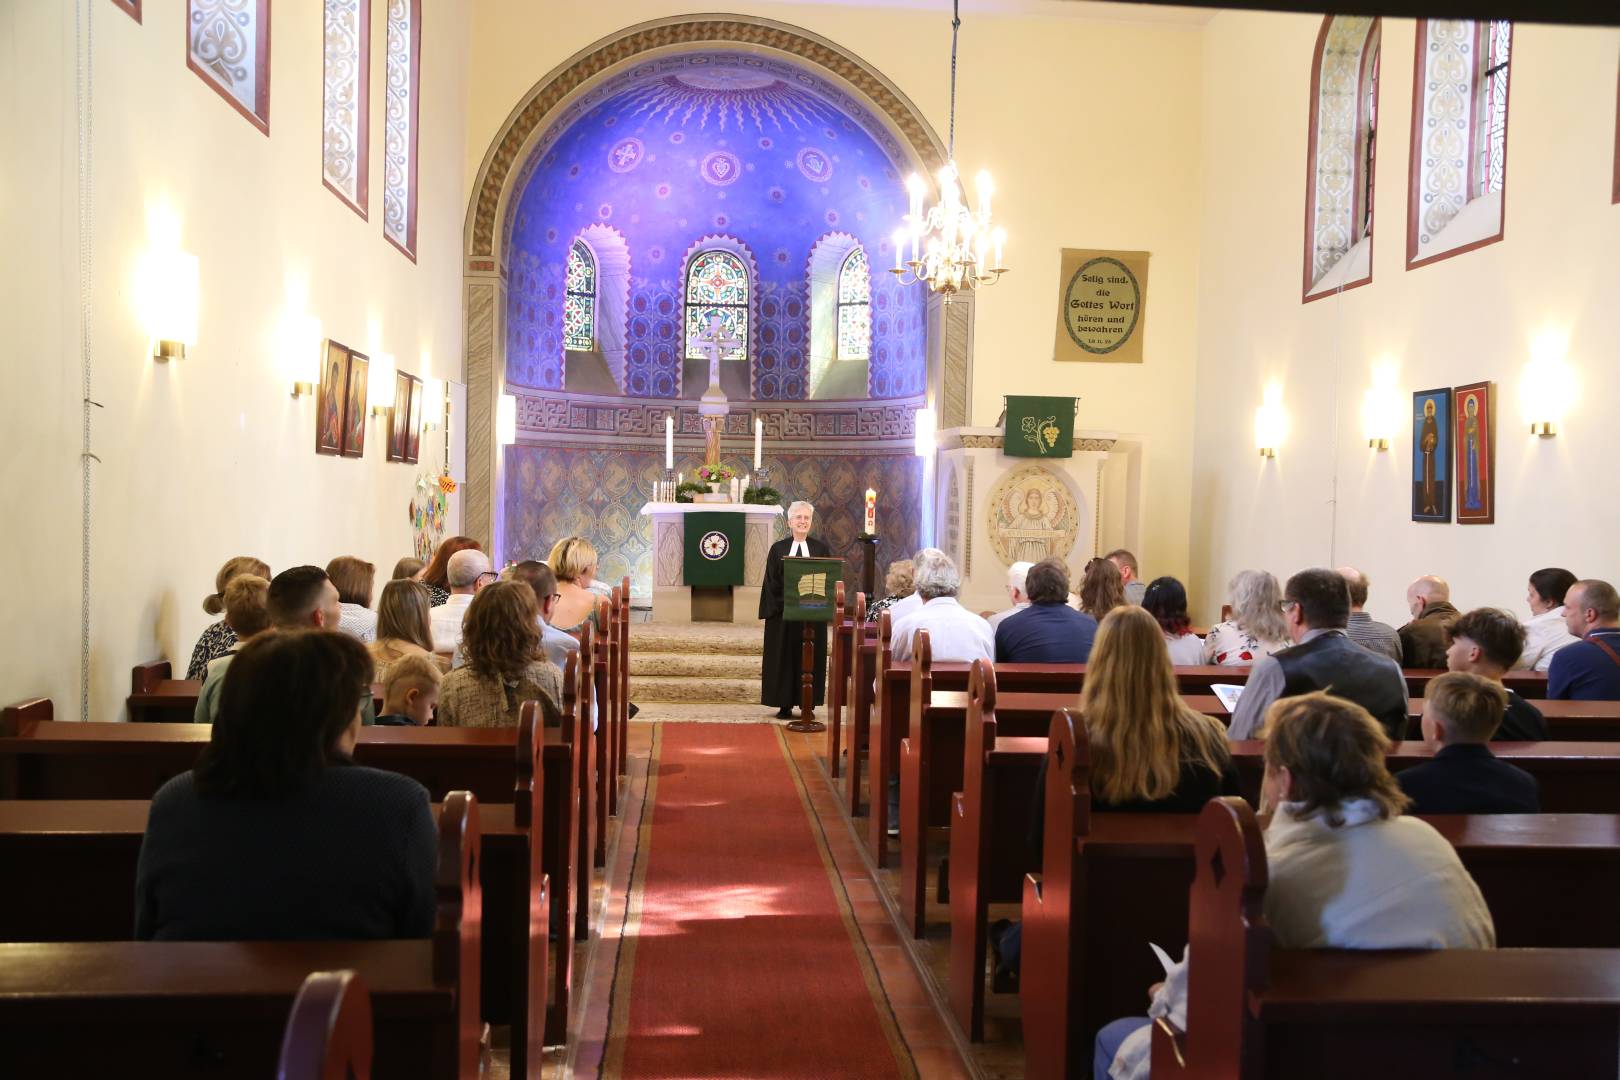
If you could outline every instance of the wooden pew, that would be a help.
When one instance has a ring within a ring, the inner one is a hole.
[[[548,1020],[545,1010],[549,992],[562,1008],[548,1019],[559,1043],[566,1031],[573,949],[562,948],[548,984],[550,886],[541,864],[544,846],[542,735],[536,704],[527,702],[518,731],[518,779],[509,804],[481,804],[482,992],[484,1019],[492,1024],[512,1026],[512,1075],[538,1077]],[[0,880],[30,882],[30,888],[15,890],[0,908],[0,941],[87,941],[127,939],[134,925],[135,870],[150,805],[146,800],[0,801]]]
[[[1156,942],[1176,956],[1185,940],[1188,889],[1193,879],[1196,814],[1095,813],[1091,807],[1086,741],[1080,716],[1064,710],[1052,716],[1045,798],[1046,828],[1041,870],[1025,876],[1021,992],[1027,1075],[1032,1079],[1084,1076],[1090,1057],[1090,1039],[1102,1024],[1142,1008],[1143,989],[1162,976],[1146,942]],[[1620,926],[1594,898],[1620,895],[1620,815],[1528,815],[1439,816],[1427,819],[1451,842],[1482,890],[1503,946],[1620,947]]]
[[[131,692],[126,701],[129,722],[194,723],[196,704],[203,682],[196,680],[177,680],[172,678],[172,667],[170,661],[154,661],[136,665],[132,670]],[[383,713],[384,700],[382,684],[374,683],[372,688],[374,711],[378,716]]]
[[[890,622],[889,612],[883,611],[880,615],[876,635],[854,634],[851,646],[850,730],[848,740],[848,765],[846,785],[846,801],[850,817],[859,816],[861,807],[861,781],[863,765],[870,748],[870,731],[875,703],[876,677],[882,662],[881,652],[888,646]],[[862,610],[858,596],[857,613]]]
[[[622,594],[619,584],[612,589],[611,620],[607,627],[608,650],[607,677],[609,686],[604,698],[608,703],[607,715],[600,717],[600,723],[607,730],[606,751],[598,756],[598,766],[608,774],[608,815],[618,816],[619,784],[620,778],[618,738],[619,730],[618,716],[620,708],[620,666],[628,661],[619,633],[620,607],[629,599]]]
[[[629,710],[630,628],[631,592],[630,578],[627,574],[621,581],[622,602],[616,624],[622,661],[619,667],[619,691],[617,699],[618,708],[615,765],[618,776],[628,776],[627,749]]]
[[[1620,702],[1549,700],[1539,700],[1534,703],[1547,722],[1549,740],[1590,741],[1620,741]],[[1189,706],[1226,724],[1230,723],[1230,715],[1215,695],[1183,695]],[[1406,735],[1407,739],[1420,739],[1424,698],[1412,696],[1409,700],[1409,721]]]
[[[971,1040],[982,1041],[988,905],[1020,900],[1024,875],[1030,868],[1026,842],[1035,778],[1046,747],[1046,738],[998,737],[996,670],[980,659],[971,666],[963,787],[953,798],[949,853],[951,936],[949,951],[949,996],[953,1012]]]
[[[373,1056],[371,999],[364,980],[352,970],[310,973],[294,1000],[283,1037],[276,1076],[278,1080],[370,1080]]]
[[[371,988],[376,1030],[377,1075],[476,1079],[486,1045],[479,1015],[479,820],[475,798],[459,791],[447,798],[438,823],[437,913],[432,938],[417,940],[303,942],[164,942],[136,941],[0,944],[0,1052],[8,1077],[113,1076],[135,1080],[192,1076],[265,1076],[275,1069],[291,1004],[310,970],[354,969]]]
[[[829,776],[836,781],[840,775],[840,746],[841,722],[847,684],[848,653],[854,634],[851,609],[846,606],[845,582],[838,581],[835,588],[834,617],[831,628],[828,687],[826,698],[827,766]]]
[[[1238,799],[1212,800],[1200,816],[1188,932],[1191,941],[1186,1032],[1161,1019],[1152,1031],[1152,1072],[1156,1080],[1202,1077],[1260,1080],[1264,1077],[1307,1076],[1329,1079],[1386,1075],[1441,1077],[1485,1076],[1584,1077],[1613,1076],[1620,1068],[1620,949],[1525,949],[1402,951],[1285,950],[1277,948],[1262,911],[1268,881],[1265,849],[1253,811]]]
[[[610,789],[616,787],[617,777],[611,766],[612,756],[610,741],[614,726],[611,720],[613,712],[612,693],[614,684],[612,668],[613,634],[614,621],[610,601],[601,598],[597,605],[597,614],[602,629],[594,634],[592,669],[591,705],[583,714],[588,725],[592,716],[597,719],[594,732],[582,727],[592,738],[594,763],[594,802],[592,864],[598,868],[605,867],[609,809],[614,799]]]

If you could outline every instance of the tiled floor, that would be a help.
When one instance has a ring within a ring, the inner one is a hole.
[[[828,779],[821,758],[826,736],[787,734],[788,745],[879,976],[885,994],[922,1080],[954,1080],[971,1077],[1022,1077],[1021,1046],[1009,1057],[1007,1045],[971,1051],[949,1016],[944,993],[944,950],[932,941],[914,944],[903,937],[895,917],[893,872],[874,872],[863,845],[843,811],[839,789]],[[628,749],[631,778],[610,844],[605,886],[599,885],[596,898],[607,900],[590,947],[582,947],[576,970],[576,1013],[570,1045],[547,1055],[548,1075],[598,1077],[603,1059],[616,957],[641,814],[647,764],[652,744],[653,725],[632,722]],[[1007,1071],[1008,1060],[1016,1063],[1017,1071]]]

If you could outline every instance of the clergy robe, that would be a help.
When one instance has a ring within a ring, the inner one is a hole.
[[[794,542],[790,536],[776,542],[769,550],[758,614],[765,621],[761,704],[778,708],[799,707],[801,703],[803,624],[784,621],[784,562]],[[813,625],[814,647],[814,704],[820,705],[824,703],[828,639],[827,623],[817,623]],[[810,557],[830,557],[830,548],[820,539],[810,536],[805,541]]]

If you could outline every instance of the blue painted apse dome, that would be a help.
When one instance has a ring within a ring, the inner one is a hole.
[[[823,80],[784,61],[745,54],[710,54],[664,57],[619,78],[536,148],[527,183],[511,212],[507,380],[518,385],[560,391],[572,371],[564,351],[568,253],[582,237],[598,262],[589,286],[596,340],[604,344],[613,391],[644,398],[692,397],[704,387],[684,387],[686,271],[690,260],[711,248],[732,253],[749,275],[746,306],[728,315],[745,321],[750,396],[758,400],[801,401],[811,396],[812,317],[834,320],[832,328],[817,327],[818,342],[837,340],[837,271],[856,244],[864,250],[870,273],[870,339],[863,384],[837,397],[897,398],[920,394],[925,382],[925,299],[920,288],[900,286],[886,268],[895,265],[891,236],[908,207],[895,140],[849,101],[839,102]],[[583,278],[576,273],[572,288],[580,296]]]

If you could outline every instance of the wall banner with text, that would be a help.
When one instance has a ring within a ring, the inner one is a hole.
[[[1123,363],[1142,363],[1149,252],[1062,249],[1059,307],[1054,360]]]

